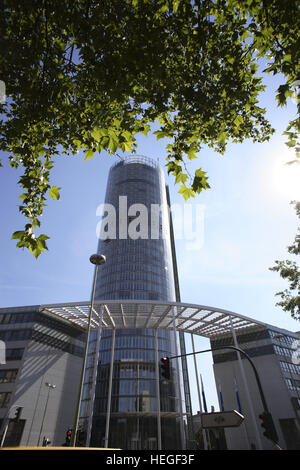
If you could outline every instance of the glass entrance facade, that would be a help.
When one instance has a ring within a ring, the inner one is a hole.
[[[95,300],[119,300],[124,299],[162,301],[175,301],[175,288],[170,233],[169,213],[163,172],[157,163],[145,157],[133,156],[119,162],[111,168],[108,180],[105,204],[112,217],[106,218],[108,212],[103,213],[103,224],[97,252],[106,255],[106,263],[100,268],[96,285]],[[125,324],[123,329],[102,331],[100,344],[90,446],[101,446],[105,445],[105,432],[107,428],[107,411],[110,407],[108,446],[126,449],[158,449],[158,401],[160,405],[161,441],[162,449],[180,449],[182,445],[180,433],[180,409],[178,385],[178,371],[172,362],[171,381],[159,380],[159,402],[155,361],[155,357],[171,356],[176,354],[174,331],[157,330],[157,338],[153,329],[128,329]],[[112,372],[112,389],[109,397],[109,378]],[[111,355],[114,354],[113,368],[111,373]],[[107,225],[112,222],[116,223],[115,229]]]

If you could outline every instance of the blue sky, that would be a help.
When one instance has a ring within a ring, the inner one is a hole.
[[[279,78],[266,77],[267,91],[261,96],[261,104],[267,107],[267,116],[277,131],[268,143],[257,144],[247,141],[242,144],[229,145],[226,154],[222,156],[204,148],[199,155],[199,159],[188,164],[191,170],[201,166],[208,174],[211,188],[187,203],[202,204],[204,208],[203,243],[200,249],[191,251],[187,249],[186,240],[176,240],[177,256],[182,301],[227,309],[293,331],[300,330],[300,324],[275,305],[275,293],[285,288],[287,284],[277,274],[268,270],[275,260],[287,258],[286,246],[292,242],[299,222],[289,201],[300,198],[300,174],[298,166],[288,167],[283,164],[294,158],[294,153],[285,146],[282,134],[289,119],[296,115],[296,105],[291,101],[286,108],[277,108],[273,92],[281,82]],[[85,163],[81,154],[72,157],[57,158],[52,175],[52,184],[62,187],[60,202],[50,200],[42,218],[41,232],[51,237],[48,243],[49,251],[36,260],[29,252],[15,248],[15,241],[10,239],[12,233],[23,228],[24,220],[18,211],[18,196],[21,192],[17,184],[19,172],[9,168],[5,155],[1,155],[5,167],[0,169],[0,193],[2,220],[1,228],[0,307],[79,301],[88,300],[90,296],[93,272],[89,257],[97,248],[96,227],[99,220],[96,216],[97,205],[104,202],[106,182],[110,165],[116,162],[116,157],[101,154]],[[212,377],[211,356],[206,354],[198,357],[198,367],[205,385],[208,405],[218,405]],[[164,165],[165,140],[157,141],[152,136],[139,138],[138,153],[157,159]],[[177,192],[179,188],[165,172],[170,189],[172,203],[183,204],[183,199]],[[195,383],[192,377],[192,394],[195,412],[198,408]],[[201,338],[196,343],[196,349],[208,348],[208,340]]]

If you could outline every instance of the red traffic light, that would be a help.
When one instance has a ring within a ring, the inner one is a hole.
[[[66,438],[65,436],[66,441],[65,445],[69,446],[71,441],[72,430],[70,427],[66,432]]]
[[[161,371],[161,376],[165,379],[169,380],[170,378],[170,362],[169,357],[164,357],[162,358],[161,359],[161,363],[160,367]]]

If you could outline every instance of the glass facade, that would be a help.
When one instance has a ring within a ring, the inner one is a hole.
[[[107,240],[99,240],[98,252],[106,256],[107,262],[102,267],[96,286],[96,299],[171,300],[175,300],[175,294],[170,236],[169,232],[168,209],[164,179],[161,168],[150,160],[142,159],[140,164],[138,157],[132,157],[127,160],[116,165],[110,170],[107,187],[105,203],[115,209],[115,217],[116,229],[113,234],[115,238],[111,238],[112,231],[105,222],[105,214],[103,224],[103,239],[107,228]],[[146,222],[144,215],[148,216]]]
[[[175,301],[175,289],[167,198],[163,172],[157,163],[144,157],[130,157],[111,168],[108,180],[105,203],[107,211],[104,211],[101,238],[98,245],[98,253],[106,255],[106,263],[99,268],[94,300],[119,300],[124,299],[162,301]],[[181,449],[178,374],[174,363],[171,364],[171,381],[159,380],[159,401],[157,383],[157,369],[155,365],[155,354],[159,357],[176,355],[174,331],[157,330],[157,338],[153,329],[124,329],[115,330],[103,330],[101,336],[98,361],[90,445],[95,446],[105,446],[105,434],[107,423],[107,412],[109,407],[109,435],[108,446],[126,449],[158,449],[158,403],[160,403],[161,443],[163,449]],[[86,376],[87,383],[92,380],[93,361],[89,360]],[[91,343],[96,343],[96,332],[92,332]],[[109,379],[112,373],[111,392],[109,394]],[[114,362],[111,370],[111,358],[113,353]],[[108,224],[116,221],[115,228]],[[108,217],[109,210],[112,217]]]

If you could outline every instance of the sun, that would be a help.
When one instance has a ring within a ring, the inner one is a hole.
[[[273,188],[276,192],[285,198],[287,198],[291,201],[292,200],[300,200],[300,160],[295,161],[295,157],[291,153],[287,154],[286,153],[282,155],[278,155],[274,162],[271,174],[271,180]]]

